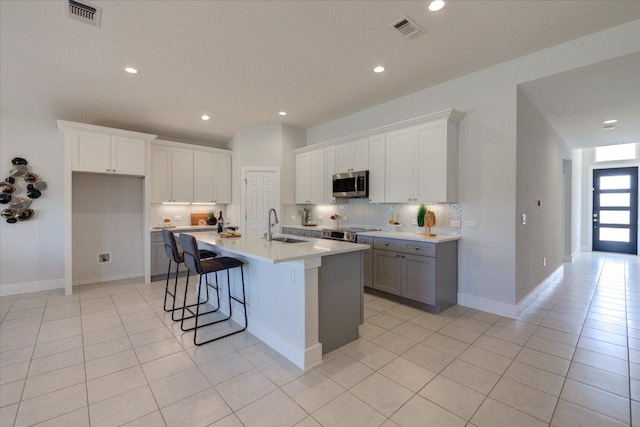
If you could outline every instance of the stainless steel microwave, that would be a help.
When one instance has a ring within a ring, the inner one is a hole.
[[[333,187],[333,197],[340,198],[349,198],[368,197],[369,193],[368,181],[369,171],[359,171],[355,172],[350,172],[334,174],[332,183]]]

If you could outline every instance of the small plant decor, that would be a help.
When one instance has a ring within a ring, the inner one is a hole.
[[[424,227],[425,216],[427,212],[427,207],[423,204],[421,204],[418,210],[417,217],[417,225],[420,227]]]

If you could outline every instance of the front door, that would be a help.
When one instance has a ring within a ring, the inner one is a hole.
[[[268,226],[268,213],[270,208],[274,208],[279,211],[278,188],[279,184],[277,178],[277,173],[273,170],[247,170],[245,176],[245,182],[246,188],[245,193],[246,197],[244,209],[245,219],[245,226],[247,230],[252,230],[266,231]]]
[[[593,175],[593,251],[600,251],[637,254],[638,222],[638,167],[629,167],[625,168],[595,169]]]

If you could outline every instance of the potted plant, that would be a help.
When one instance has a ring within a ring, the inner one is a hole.
[[[208,214],[207,223],[209,225],[215,225],[217,224],[217,220],[215,214],[216,213],[212,210],[210,210],[206,213]]]
[[[420,227],[424,227],[424,223],[425,217],[427,210],[425,205],[421,204],[418,210],[417,217],[417,225]]]

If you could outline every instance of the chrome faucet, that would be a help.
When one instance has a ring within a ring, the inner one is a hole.
[[[273,237],[273,232],[272,234],[271,227],[274,225],[279,223],[279,222],[276,210],[274,208],[270,208],[268,215],[268,229],[267,233],[264,234],[266,241],[271,241]],[[275,217],[275,223],[271,223],[271,215],[272,211]]]

